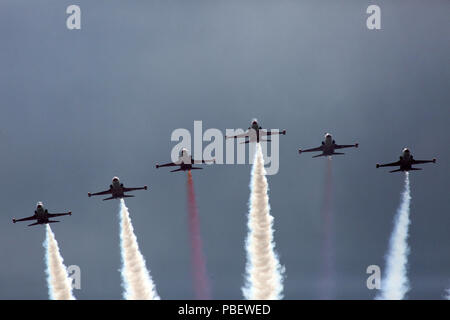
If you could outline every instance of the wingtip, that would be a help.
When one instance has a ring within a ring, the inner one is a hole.
[[[70,214],[68,215],[72,215],[72,212],[71,211],[67,212]]]
[[[283,135],[286,135],[286,131],[285,128],[282,132]]]
[[[436,163],[437,159],[435,158],[433,158],[433,163]]]
[[[301,154],[302,152],[302,150],[300,149],[298,149],[298,153]]]
[[[148,186],[144,186],[144,190],[147,190],[148,188]]]
[[[381,167],[380,166],[377,162],[376,167],[377,168]]]
[[[14,218],[12,219],[13,223],[16,223],[16,219]]]
[[[156,164],[155,167],[157,169],[160,167],[159,164]]]
[[[359,143],[355,143],[355,147],[358,148],[359,147]]]
[[[89,191],[88,193],[88,197],[91,197],[91,193]]]

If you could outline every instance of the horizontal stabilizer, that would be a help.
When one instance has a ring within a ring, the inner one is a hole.
[[[38,222],[30,224],[27,226],[32,226],[40,224],[41,223]]]
[[[343,155],[346,153],[335,152],[334,151],[332,155]]]
[[[422,170],[422,168],[412,168],[409,170]]]
[[[322,153],[323,154],[316,155],[311,158],[323,157],[321,156],[326,156],[326,155]]]
[[[391,173],[404,171],[402,169],[398,169],[396,170],[388,171]]]
[[[61,221],[52,220],[48,220],[47,223],[56,223]]]
[[[171,170],[170,172],[175,172],[182,171],[181,167],[180,169]]]
[[[122,199],[123,198],[132,197],[136,197],[133,195],[123,195]]]
[[[103,201],[107,200],[116,199],[114,197],[111,197],[103,199]]]
[[[202,169],[204,168],[198,167],[192,167],[191,170]]]

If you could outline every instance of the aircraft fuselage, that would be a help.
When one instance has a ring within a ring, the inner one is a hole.
[[[123,185],[117,177],[114,177],[110,186],[111,194],[113,198],[121,198],[124,196],[124,192]]]
[[[331,156],[335,153],[335,149],[336,145],[334,140],[333,139],[331,134],[326,134],[325,137],[324,141],[322,142],[323,148],[323,155],[326,156]]]
[[[48,213],[47,209],[44,208],[42,203],[38,203],[38,204],[36,208],[35,213],[37,219],[37,223],[41,224],[48,223]]]
[[[399,160],[400,164],[400,170],[403,171],[409,171],[412,169],[413,157],[409,150],[405,149],[407,150],[403,150],[402,155]]]

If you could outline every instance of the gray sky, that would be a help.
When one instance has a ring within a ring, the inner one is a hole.
[[[416,159],[437,157],[439,162],[411,175],[412,202],[411,211],[409,275],[411,283],[409,298],[441,298],[450,284],[449,119],[450,114],[449,1],[330,1],[326,0],[270,1],[75,1],[82,9],[82,30],[67,31],[65,9],[72,1],[36,1],[4,0],[0,4],[0,104],[2,112],[0,130],[2,217],[0,225],[0,299],[47,299],[43,246],[44,228],[11,223],[11,218],[32,215],[36,202],[42,200],[50,211],[73,210],[73,215],[52,226],[66,264],[81,266],[81,289],[73,292],[78,299],[121,299],[121,289],[117,202],[88,198],[86,193],[104,190],[116,174],[128,187],[148,184],[151,190],[136,192],[137,197],[127,201],[138,240],[162,299],[188,299],[194,297],[191,279],[186,205],[185,174],[169,174],[166,169],[155,170],[154,163],[169,160],[173,143],[169,138],[175,128],[193,129],[193,120],[202,120],[204,128],[247,128],[252,117],[258,118],[263,127],[288,129],[280,141],[280,173],[268,178],[277,249],[282,264],[286,267],[285,297],[289,299],[313,299],[319,297],[317,286],[320,276],[323,220],[320,215],[323,200],[326,161],[297,153],[298,147],[317,147],[326,131],[332,133],[338,144],[359,142],[361,147],[333,160],[336,275],[337,298],[372,299],[376,293],[366,288],[366,267],[374,263],[382,267],[403,182],[403,175],[375,169],[375,163],[397,160],[402,148],[408,145]],[[205,253],[214,299],[241,299],[245,267],[246,216],[249,191],[250,166],[214,166],[194,173]],[[379,4],[382,14],[382,31],[369,31],[365,25],[367,5]]]

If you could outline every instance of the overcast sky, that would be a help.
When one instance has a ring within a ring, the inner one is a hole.
[[[366,288],[366,267],[375,263],[384,269],[384,258],[403,184],[403,174],[388,174],[386,169],[374,169],[377,162],[397,161],[403,147],[409,147],[416,159],[438,158],[437,164],[422,165],[425,170],[411,173],[411,212],[409,274],[411,288],[408,298],[440,299],[450,284],[450,202],[449,197],[450,41],[449,0],[360,1],[341,0],[251,1],[55,1],[2,0],[0,4],[0,155],[1,198],[0,249],[0,299],[47,299],[43,242],[46,230],[43,226],[27,227],[25,223],[12,224],[11,219],[32,215],[37,201],[43,201],[49,211],[71,210],[73,215],[52,226],[66,264],[81,267],[81,289],[73,292],[78,299],[121,299],[118,202],[86,197],[88,192],[104,191],[116,174],[127,187],[149,185],[149,191],[138,191],[126,201],[143,255],[162,299],[193,299],[186,203],[186,174],[154,169],[155,163],[169,161],[174,142],[169,141],[174,128],[193,129],[193,120],[202,120],[204,129],[246,128],[255,116],[263,127],[287,129],[287,135],[280,138],[280,173],[268,177],[277,251],[286,270],[285,293],[286,299],[318,299],[324,221],[320,214],[324,198],[326,159],[312,159],[310,154],[299,155],[297,149],[319,146],[325,132],[330,132],[339,144],[359,142],[360,146],[333,160],[336,299],[372,299],[377,293]],[[193,172],[206,260],[214,299],[241,299],[245,268],[245,244],[250,172],[249,165],[217,165]],[[66,29],[66,7],[76,2],[82,9],[82,30]],[[372,32],[366,28],[366,10],[369,4],[380,5],[382,30]]]

